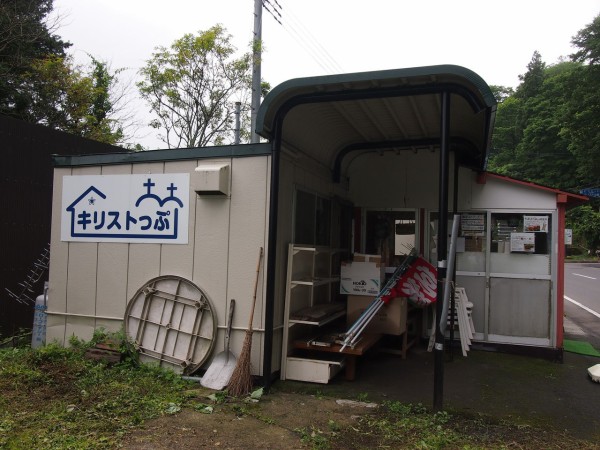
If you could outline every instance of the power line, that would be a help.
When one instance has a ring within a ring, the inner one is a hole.
[[[276,0],[261,0],[264,8],[292,37],[317,63],[322,69],[329,73],[336,73],[343,72],[343,69],[294,14],[289,8],[284,11],[280,3]]]
[[[341,72],[345,71],[342,68],[326,49],[322,46],[318,39],[315,38],[310,31],[294,13],[289,7],[287,10],[293,22],[307,35],[309,39],[318,50],[331,64],[337,72]]]
[[[269,6],[267,6],[272,4],[267,0],[262,0],[262,4],[265,9],[274,19],[276,21],[281,25],[283,25],[281,21],[282,16],[279,10],[275,7],[274,6],[272,11]],[[276,2],[275,2],[278,7],[280,5]]]

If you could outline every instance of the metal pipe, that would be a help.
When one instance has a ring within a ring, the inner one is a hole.
[[[118,317],[102,316],[87,314],[82,314],[70,313],[54,311],[47,311],[46,314],[51,315],[67,316],[89,318],[107,320],[122,321],[125,319],[122,317]]]
[[[458,203],[459,171],[457,159],[455,156],[454,161],[454,182],[453,205],[453,214],[455,217],[458,213]],[[450,356],[450,360],[454,359],[453,358],[453,347],[452,343],[454,342],[454,312],[450,319],[450,330],[449,339],[451,344],[449,350]],[[456,264],[454,264],[453,269],[450,274],[455,287],[456,285]],[[453,294],[450,298],[450,305],[451,311],[455,312],[455,298]],[[456,259],[456,256],[453,258]]]
[[[370,321],[379,310],[383,306],[384,302],[382,298],[390,294],[397,283],[416,257],[416,250],[413,248],[400,265],[397,267],[392,276],[386,283],[377,296],[366,309],[345,334],[345,338],[340,353],[349,345],[352,345],[364,330]]]
[[[454,291],[451,288],[452,281],[451,276],[454,271],[454,266],[456,250],[456,243],[460,221],[460,216],[456,213],[454,217],[449,251],[448,254],[448,262],[447,275],[445,281],[444,294],[444,298],[442,310],[442,320],[440,320],[440,326],[442,334],[445,334],[447,323],[449,301],[450,299],[450,293]]]
[[[450,92],[444,91],[441,95],[441,111],[440,124],[441,134],[439,168],[438,232],[437,253],[438,260],[437,265],[437,289],[435,335],[434,354],[434,393],[433,406],[435,411],[442,411],[443,403],[444,335],[442,334],[440,324],[442,317],[444,281],[447,273],[447,262],[445,258],[447,247],[448,194],[448,174],[450,127]]]
[[[268,231],[268,239],[266,256],[266,294],[265,317],[264,358],[263,356],[263,380],[265,392],[268,392],[272,382],[271,377],[273,348],[275,295],[275,285],[277,253],[278,199],[281,144],[283,121],[289,109],[281,108],[275,122],[275,132],[272,144],[270,197]]]

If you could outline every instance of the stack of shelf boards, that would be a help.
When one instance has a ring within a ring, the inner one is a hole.
[[[305,308],[289,314],[289,323],[302,323],[310,325],[322,326],[336,319],[345,315],[346,305],[341,302],[334,302],[336,303],[320,304]]]
[[[449,328],[451,322],[455,323],[454,326],[459,332],[459,336],[461,344],[462,356],[466,357],[474,337],[475,329],[472,317],[472,312],[473,304],[468,299],[465,288],[456,286],[454,289],[455,307],[455,312],[448,310],[447,324]],[[433,349],[435,341],[435,326],[432,328],[428,348],[430,353]],[[449,335],[448,328],[446,331],[446,339]],[[435,325],[435,313],[434,311],[433,322]],[[455,318],[451,321],[452,314]]]
[[[304,335],[312,335],[312,337],[321,332],[320,328],[346,315],[346,306],[344,302],[333,302],[336,285],[339,279],[335,256],[338,251],[327,247],[289,244],[283,338],[284,342],[282,358],[281,379],[289,379],[321,383],[326,383],[344,367],[344,355],[298,354],[293,342]]]

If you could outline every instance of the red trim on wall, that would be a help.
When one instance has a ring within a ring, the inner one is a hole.
[[[590,199],[586,196],[582,195],[563,191],[553,188],[522,180],[519,180],[505,176],[489,172],[485,172],[486,176],[506,181],[512,183],[521,185],[537,189],[556,193],[560,197],[556,198],[559,203],[561,201],[572,202],[576,204],[584,201],[588,201]],[[480,173],[478,177],[481,175]],[[478,180],[479,183],[479,177]]]
[[[557,296],[556,319],[556,348],[563,348],[564,330],[564,274],[565,252],[565,243],[564,239],[565,231],[565,223],[566,203],[557,203],[558,215],[558,235],[557,270],[556,293]]]

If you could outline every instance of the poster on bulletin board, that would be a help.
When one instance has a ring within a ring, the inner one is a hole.
[[[484,214],[462,214],[461,217],[460,227],[461,225],[462,236],[485,236],[485,218]]]
[[[524,223],[523,230],[525,232],[548,232],[548,228],[549,216],[532,216],[524,215],[523,225]]]
[[[510,246],[511,252],[516,252],[535,253],[535,233],[511,233],[510,237]]]

